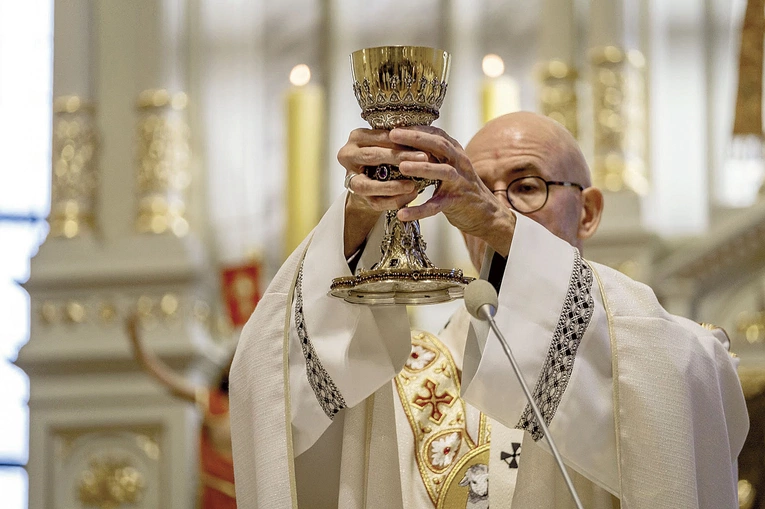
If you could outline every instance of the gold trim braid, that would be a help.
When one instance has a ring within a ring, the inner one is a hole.
[[[621,433],[619,415],[620,404],[618,374],[619,368],[618,352],[615,333],[613,325],[613,318],[602,281],[596,269],[590,264],[594,277],[597,282],[606,315],[608,327],[610,343],[612,364],[612,378],[614,419],[616,442],[617,463],[619,483],[619,490],[620,494],[624,493],[622,483],[621,438]],[[614,508],[621,506],[614,504]]]

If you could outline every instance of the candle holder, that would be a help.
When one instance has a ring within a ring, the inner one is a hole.
[[[362,110],[361,116],[375,129],[391,129],[404,126],[429,125],[437,118],[446,93],[451,56],[447,52],[433,48],[406,46],[390,46],[362,49],[350,55],[354,94]],[[381,246],[382,259],[369,270],[360,270],[356,276],[334,278],[329,294],[352,303],[372,305],[404,304],[415,305],[444,302],[463,297],[464,288],[473,278],[465,277],[461,269],[443,269],[435,267],[425,254],[426,244],[421,235],[419,221],[403,222],[398,219],[396,210],[385,211],[385,231]],[[440,181],[408,177],[401,174],[396,165],[381,165],[365,168],[365,174],[370,178],[380,181],[407,179],[415,181],[418,193],[431,185],[439,186]]]

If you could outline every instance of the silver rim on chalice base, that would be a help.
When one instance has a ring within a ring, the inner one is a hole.
[[[450,62],[450,55],[444,51],[432,48],[407,46],[391,46],[363,49],[350,54],[354,93],[362,111],[361,115],[375,130],[417,125],[429,125],[437,118],[446,93]],[[443,269],[435,267],[425,253],[425,243],[421,235],[418,221],[402,222],[396,218],[396,210],[386,211],[385,232],[381,246],[382,258],[371,270],[361,270],[358,275],[335,278],[331,284],[330,295],[344,299],[349,302],[371,305],[400,304],[418,305],[444,302],[463,297],[464,288],[473,278],[465,277],[461,269]],[[381,181],[407,179],[392,164],[365,168],[365,174],[370,178]],[[419,193],[430,185],[438,186],[441,182],[414,178]]]

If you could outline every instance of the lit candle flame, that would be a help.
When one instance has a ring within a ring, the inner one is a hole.
[[[311,72],[309,67],[305,64],[300,64],[295,66],[294,66],[289,75],[289,79],[292,84],[296,86],[303,86],[307,85],[310,81],[311,77]]]
[[[495,54],[488,54],[484,56],[482,63],[482,69],[485,75],[491,78],[496,78],[504,74],[505,70],[505,66],[502,58]]]

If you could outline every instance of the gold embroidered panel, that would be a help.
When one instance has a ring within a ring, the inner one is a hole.
[[[415,454],[417,465],[427,492],[435,506],[447,508],[454,506],[451,502],[444,506],[447,500],[459,500],[463,508],[472,488],[470,482],[477,483],[479,492],[484,481],[488,487],[488,447],[490,430],[485,416],[481,415],[478,430],[471,435],[468,425],[465,403],[460,397],[460,374],[448,349],[434,336],[426,332],[412,331],[412,350],[404,368],[395,379],[397,390],[415,439]],[[484,457],[483,469],[476,461]]]

